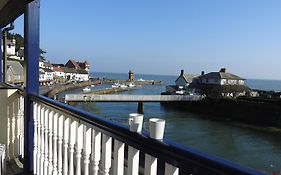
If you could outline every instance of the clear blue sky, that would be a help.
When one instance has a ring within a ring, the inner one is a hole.
[[[222,67],[226,67],[229,71],[246,78],[275,79],[281,79],[281,0],[154,0],[41,0],[41,47],[47,51],[46,57],[52,62],[65,63],[69,58],[88,59],[92,65],[92,70],[98,72],[126,72],[130,69],[138,73],[176,75],[183,69],[190,73],[199,74],[202,69],[206,72],[215,71]],[[21,32],[20,27],[22,22],[18,19],[16,32]]]

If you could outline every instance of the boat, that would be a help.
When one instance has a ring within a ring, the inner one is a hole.
[[[130,82],[127,86],[127,87],[132,88],[136,86],[135,84],[131,83]]]
[[[83,92],[90,92],[91,91],[90,87],[87,87],[83,89]]]
[[[95,87],[94,83],[93,85],[92,83],[91,87]]]
[[[120,86],[120,84],[118,83],[114,83],[113,85],[112,83],[112,88],[119,88]]]
[[[113,83],[115,84],[112,84],[112,88],[127,88],[128,86],[124,84],[117,83]]]

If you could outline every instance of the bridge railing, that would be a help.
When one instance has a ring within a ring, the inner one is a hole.
[[[226,174],[237,175],[262,174],[258,172],[235,164],[197,151],[169,141],[165,139],[160,141],[149,138],[146,132],[141,134],[130,132],[128,128],[113,122],[48,98],[36,95],[29,95],[34,107],[34,174],[41,174],[42,172],[52,174],[85,174],[124,175],[122,174],[135,175],[141,174],[150,175],[163,174],[168,175],[189,174],[228,175]]]

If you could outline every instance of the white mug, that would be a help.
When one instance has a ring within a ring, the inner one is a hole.
[[[133,113],[129,114],[128,122],[129,122],[130,131],[135,132],[141,132],[142,130],[143,119],[143,115],[141,114],[136,113]]]
[[[164,119],[156,118],[153,118],[149,119],[149,126],[150,138],[162,140],[160,139],[163,139],[165,126],[165,121]]]

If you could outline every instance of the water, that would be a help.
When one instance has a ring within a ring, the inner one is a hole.
[[[237,123],[211,120],[207,116],[195,114],[184,111],[180,111],[173,109],[168,109],[162,106],[158,103],[145,103],[144,106],[145,112],[144,129],[148,131],[148,119],[154,117],[164,118],[166,122],[165,137],[188,146],[238,163],[256,169],[270,173],[274,170],[269,166],[272,164],[279,169],[281,169],[281,130],[274,128],[260,128]],[[137,111],[137,103],[81,103],[76,106],[78,107],[91,112],[120,123],[127,125],[128,114]],[[147,80],[160,80],[164,82],[164,85],[158,86],[146,86],[132,91],[124,92],[122,94],[159,94],[165,90],[165,84],[173,84],[177,76],[138,75],[135,75],[137,79],[141,78]],[[255,88],[269,90],[281,90],[281,81],[265,80],[247,80],[247,84],[252,88]],[[117,79],[127,79],[127,74],[96,73],[94,76]],[[74,92],[81,92],[81,88]],[[106,86],[97,87],[96,88],[105,88]]]

